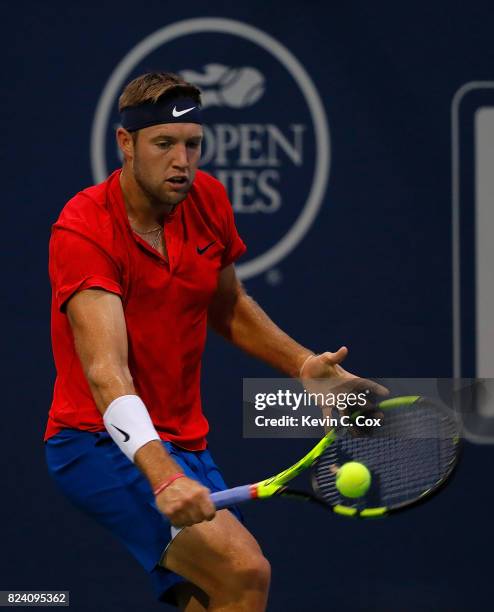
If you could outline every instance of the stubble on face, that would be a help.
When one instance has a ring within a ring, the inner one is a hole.
[[[158,135],[146,134],[146,139],[141,138],[145,135],[137,136],[134,142],[134,156],[132,162],[132,170],[136,184],[144,195],[152,208],[158,209],[174,207],[186,198],[192,185],[200,158],[200,143],[197,155],[190,154],[185,165],[175,163],[172,153],[171,158],[156,156],[156,141],[160,140],[159,132],[164,132],[163,138],[171,137],[183,142],[202,137],[202,131],[197,132],[197,126],[190,128],[176,125],[163,130],[163,126],[157,130]],[[186,177],[186,181],[182,187],[171,186],[169,179],[176,176]]]
[[[161,182],[153,181],[146,171],[146,164],[141,162],[139,155],[136,150],[133,162],[133,172],[135,180],[140,189],[146,197],[151,207],[156,209],[160,209],[164,207],[174,206],[184,199],[187,194],[186,194],[178,201],[172,201],[172,199],[167,197],[167,194],[165,193]]]

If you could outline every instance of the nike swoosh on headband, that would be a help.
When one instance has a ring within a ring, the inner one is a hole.
[[[174,117],[179,117],[189,112],[195,108],[195,106],[190,108],[179,111],[177,111],[176,106],[175,106],[172,111],[173,118]]]

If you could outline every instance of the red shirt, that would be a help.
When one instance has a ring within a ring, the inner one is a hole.
[[[67,203],[53,228],[50,243],[49,271],[52,288],[52,343],[57,373],[45,440],[67,427],[95,432],[105,430],[102,417],[95,404],[75,349],[72,331],[64,308],[69,298],[79,291],[93,287],[101,288],[121,296],[127,328],[129,351],[129,367],[137,393],[144,401],[160,437],[190,450],[205,449],[208,424],[202,412],[200,393],[200,373],[207,328],[207,309],[216,288],[220,270],[235,261],[246,249],[236,230],[231,204],[221,183],[204,172],[198,171],[188,196],[165,221],[164,229],[169,261],[133,232],[129,224],[119,180],[119,169],[104,182],[80,192]]]

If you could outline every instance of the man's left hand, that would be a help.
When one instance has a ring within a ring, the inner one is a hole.
[[[368,391],[372,394],[379,396],[387,396],[389,392],[385,387],[371,380],[359,377],[347,371],[340,365],[348,355],[348,349],[344,346],[333,353],[329,351],[309,358],[304,364],[301,369],[300,377],[304,385],[308,391],[316,393],[356,393],[364,391]]]

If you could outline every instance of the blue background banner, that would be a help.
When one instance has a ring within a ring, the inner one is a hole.
[[[208,92],[204,113],[207,127],[204,168],[225,181],[234,206],[238,227],[250,250],[238,267],[248,291],[283,329],[316,352],[349,346],[348,369],[362,375],[385,377],[447,377],[453,375],[452,171],[451,108],[454,95],[466,82],[494,80],[493,10],[490,3],[404,3],[251,2],[234,6],[217,1],[178,3],[149,0],[141,5],[126,1],[100,3],[16,2],[4,8],[2,116],[3,255],[3,383],[0,589],[70,590],[72,610],[158,610],[145,574],[112,537],[70,505],[55,488],[45,469],[42,439],[54,378],[50,343],[47,250],[50,228],[67,199],[120,164],[112,136],[117,121],[115,88],[141,72],[153,69],[180,71]],[[491,544],[493,492],[490,484],[491,446],[467,444],[456,480],[431,503],[391,520],[360,523],[328,516],[314,508],[277,501],[245,508],[248,523],[274,568],[269,611],[327,610],[466,612],[491,608]],[[274,372],[211,335],[204,360],[203,389],[205,409],[211,423],[210,447],[231,486],[261,478],[291,462],[307,448],[307,440],[242,439],[242,377],[276,377]],[[474,266],[474,164],[470,116],[460,125],[469,176],[462,183],[464,272]],[[466,342],[462,368],[469,377],[475,373],[473,271],[461,280],[465,308],[459,324]]]

